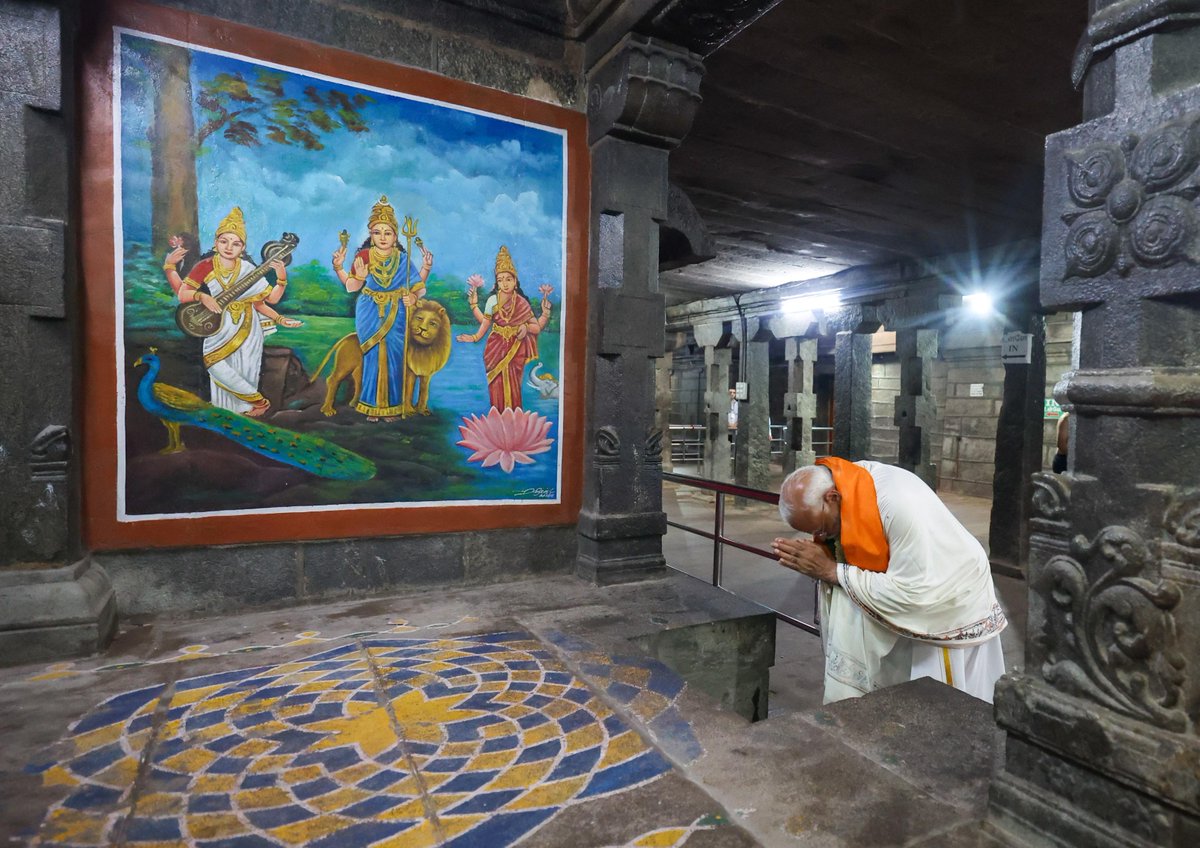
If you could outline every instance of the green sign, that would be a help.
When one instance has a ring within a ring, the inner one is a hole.
[[[1044,419],[1056,419],[1060,418],[1063,412],[1058,402],[1051,398],[1044,399]]]

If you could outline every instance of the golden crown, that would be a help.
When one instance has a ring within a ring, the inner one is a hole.
[[[386,224],[391,227],[394,232],[399,232],[399,228],[398,223],[394,209],[387,199],[386,195],[381,195],[380,199],[372,208],[368,221],[368,227],[369,229],[378,223]]]

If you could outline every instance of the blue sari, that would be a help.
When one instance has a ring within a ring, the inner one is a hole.
[[[392,255],[399,258],[394,267],[373,267],[370,263],[369,250],[361,250],[358,255],[368,267],[369,271],[356,301],[355,324],[363,358],[362,386],[354,409],[368,416],[398,416],[404,411],[403,389],[405,345],[407,325],[405,308],[402,298],[413,285],[420,283],[419,263],[413,264],[402,250],[395,250]],[[408,269],[408,287],[401,284]]]

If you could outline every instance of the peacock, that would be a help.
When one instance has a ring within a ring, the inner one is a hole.
[[[148,366],[148,370],[139,383],[137,397],[142,406],[164,424],[168,433],[168,443],[161,453],[174,453],[186,450],[180,435],[181,425],[188,425],[215,432],[266,457],[304,470],[318,476],[332,479],[358,481],[371,479],[376,474],[376,466],[371,460],[320,438],[273,426],[235,412],[214,406],[192,393],[177,387],[156,382],[162,363],[152,347],[151,352],[137,359],[133,367]]]

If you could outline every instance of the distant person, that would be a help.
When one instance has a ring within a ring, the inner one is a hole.
[[[825,659],[824,702],[860,696],[879,688],[929,676],[991,703],[996,680],[1005,672],[999,635],[1008,623],[995,595],[988,558],[980,543],[959,523],[928,485],[905,469],[869,461],[855,463],[827,457],[791,473],[782,483],[779,506],[782,519],[793,529],[813,535],[813,541],[777,537],[773,547],[781,565],[821,581],[820,608]]]
[[[734,388],[729,389],[730,405],[727,417],[727,422],[729,430],[736,430],[738,421],[739,407],[739,403],[736,397],[736,392]]]
[[[1056,434],[1056,453],[1053,459],[1052,469],[1054,473],[1062,473],[1067,470],[1068,460],[1069,438],[1069,426],[1068,421],[1069,413],[1064,412],[1058,420]]]

